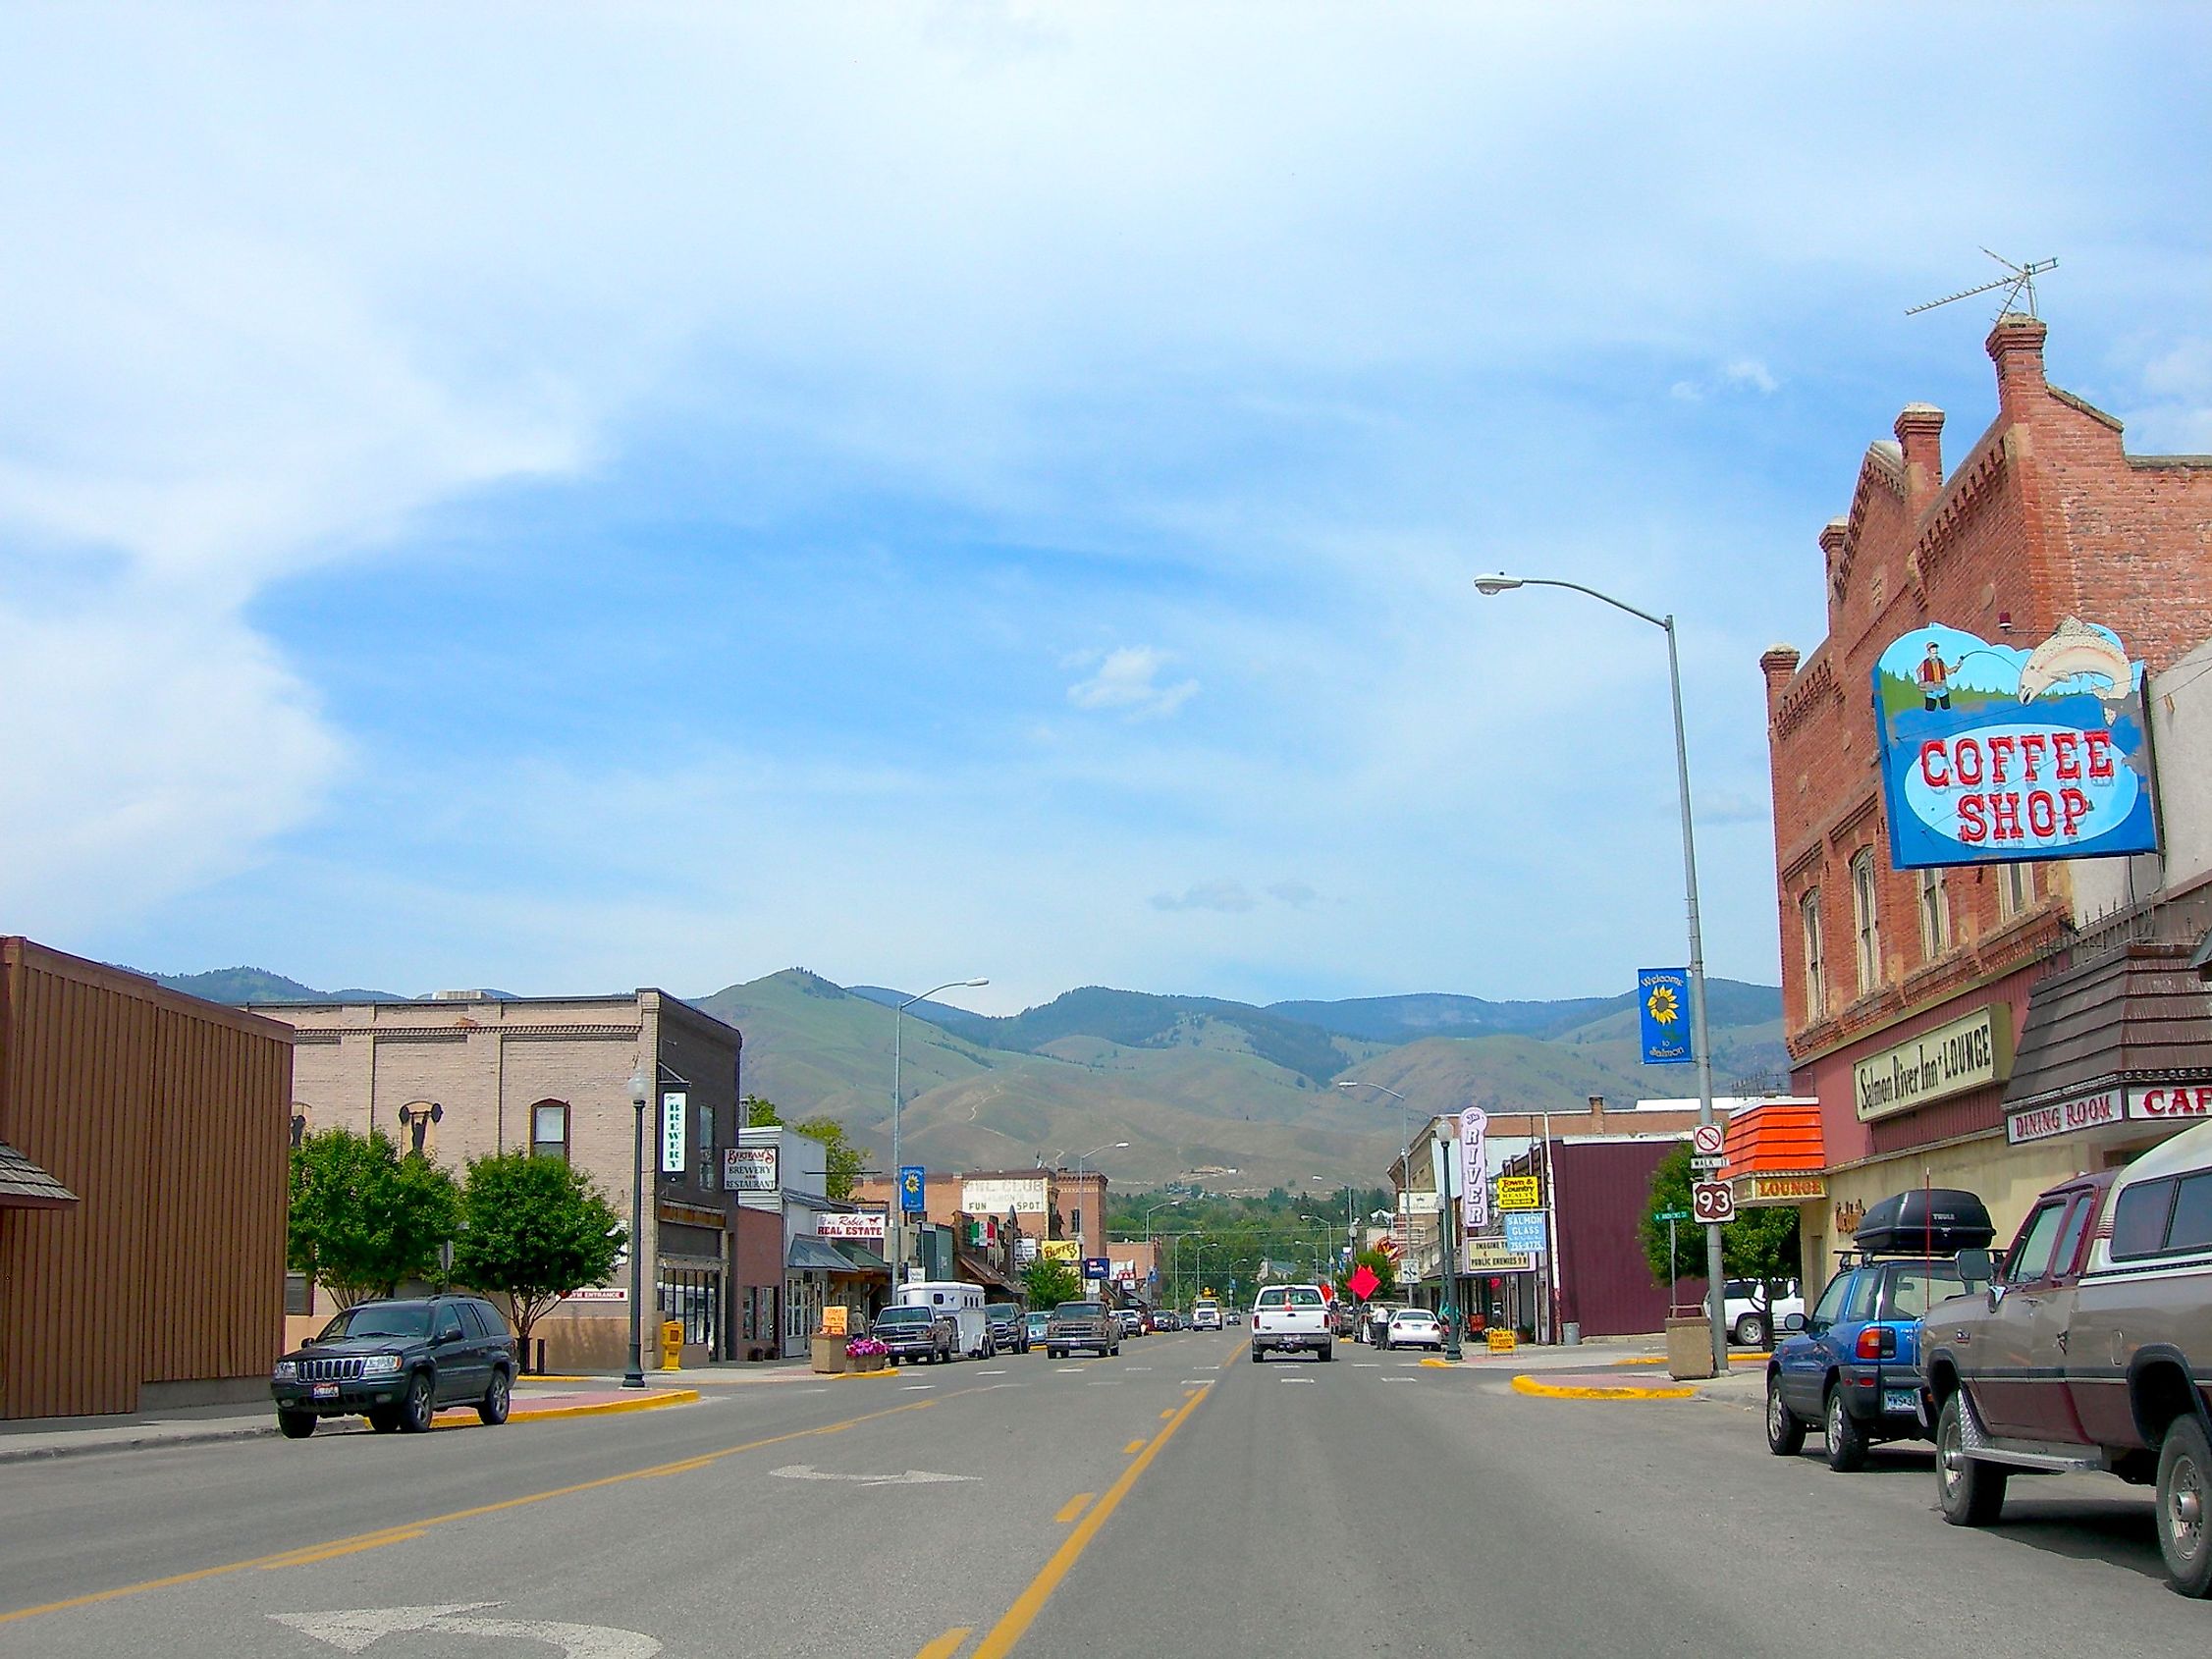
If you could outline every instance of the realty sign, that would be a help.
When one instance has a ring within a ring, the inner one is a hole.
[[[2069,615],[2032,650],[1991,643],[1936,622],[1899,637],[1878,657],[1872,671],[1877,736],[1893,865],[1899,869],[2131,854],[2157,850],[2141,686],[2143,669],[2111,631]]]

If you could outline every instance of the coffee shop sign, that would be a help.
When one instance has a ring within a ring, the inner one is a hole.
[[[1858,1118],[1865,1121],[1919,1107],[1969,1090],[2005,1080],[2011,1069],[2011,1034],[2008,1005],[1992,1004],[1860,1061],[1854,1067],[1854,1097]]]

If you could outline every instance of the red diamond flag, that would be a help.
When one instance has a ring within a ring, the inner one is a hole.
[[[1363,1302],[1371,1297],[1380,1284],[1380,1280],[1368,1264],[1360,1263],[1346,1282],[1348,1289]]]

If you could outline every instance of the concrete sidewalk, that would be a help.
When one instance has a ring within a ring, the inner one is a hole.
[[[267,1437],[278,1432],[272,1402],[263,1401],[87,1418],[19,1419],[0,1423],[0,1465],[51,1458],[198,1445]],[[697,1389],[665,1381],[663,1373],[650,1376],[645,1391],[620,1388],[617,1379],[519,1379],[514,1386],[509,1422],[515,1423],[634,1412],[693,1403],[702,1398]],[[482,1426],[473,1407],[453,1407],[438,1413],[434,1432]],[[347,1416],[318,1424],[317,1435],[372,1432],[364,1418]]]

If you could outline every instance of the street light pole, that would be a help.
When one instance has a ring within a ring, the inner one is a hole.
[[[890,1300],[894,1303],[904,1274],[904,1194],[902,1182],[901,1106],[902,1017],[905,1009],[946,989],[983,987],[990,983],[986,977],[944,983],[894,1005],[894,1054],[892,1099],[893,1155],[891,1161],[892,1201],[888,1221],[890,1229]]]
[[[642,1258],[644,1251],[644,1204],[645,1110],[654,1086],[654,1078],[642,1061],[629,1079],[629,1091],[635,1118],[633,1141],[633,1199],[629,1245],[630,1265],[628,1357],[621,1387],[642,1389],[645,1385],[641,1360],[643,1334],[642,1313]]]
[[[1099,1151],[1108,1150],[1126,1150],[1131,1144],[1125,1141],[1120,1143],[1103,1144],[1079,1155],[1075,1172],[1077,1193],[1079,1197],[1084,1193],[1083,1183],[1084,1167],[1087,1159]],[[1079,1250],[1086,1258],[1089,1255],[1087,1245],[1087,1228],[1080,1223],[1077,1228]],[[1100,1212],[1098,1219],[1104,1237],[1103,1195],[1102,1203],[1093,1207]]]
[[[1675,617],[1655,615],[1583,584],[1551,578],[1523,578],[1494,574],[1476,578],[1475,586],[1487,597],[1526,586],[1558,587],[1581,593],[1662,629],[1666,637],[1675,746],[1689,948],[1694,1055],[1699,1087],[1699,1125],[1706,1128],[1714,1123],[1710,1053],[1690,779]],[[1709,1337],[1715,1374],[1724,1374],[1729,1369],[1724,1307],[1721,1231],[1718,1223],[1706,1223]]]

